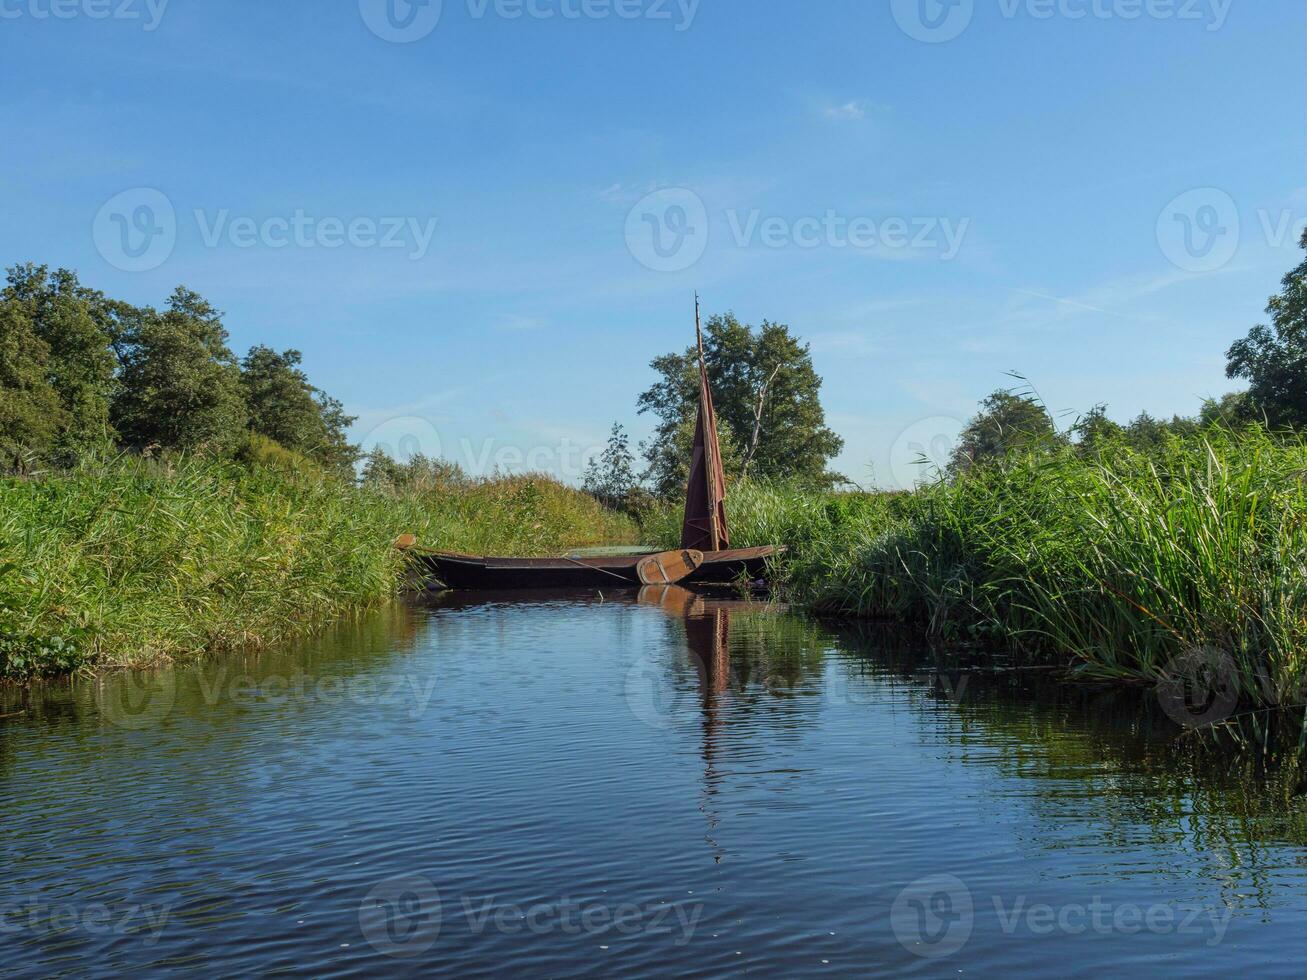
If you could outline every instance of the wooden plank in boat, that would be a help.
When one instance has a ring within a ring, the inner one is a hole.
[[[694,550],[673,551],[648,556],[640,560],[637,565],[637,574],[642,585],[670,585],[682,580],[695,572],[704,562],[704,553]]]

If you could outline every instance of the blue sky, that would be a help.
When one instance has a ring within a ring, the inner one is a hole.
[[[693,290],[708,310],[786,322],[811,343],[830,423],[848,442],[837,467],[864,485],[910,483],[919,449],[942,449],[980,398],[1022,371],[1055,411],[1073,414],[1105,400],[1113,417],[1196,412],[1200,398],[1229,390],[1222,351],[1252,325],[1298,255],[1294,230],[1307,222],[1307,180],[1301,61],[1307,7],[1296,0],[792,0],[450,0],[415,8],[400,0],[237,2],[107,0],[0,0],[1,256],[76,268],[87,283],[133,301],[158,303],[183,282],[220,306],[238,352],[257,342],[302,349],[310,376],[359,415],[358,439],[440,450],[472,468],[538,466],[571,476],[614,420],[645,436],[634,398],[652,380],[649,359],[691,341]]]

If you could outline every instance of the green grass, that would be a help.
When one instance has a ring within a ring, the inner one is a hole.
[[[634,541],[636,526],[585,496],[545,477],[447,481],[403,492],[357,488],[283,460],[239,464],[191,459],[169,462],[119,457],[85,462],[74,470],[35,478],[0,479],[0,676],[20,678],[86,668],[140,666],[211,651],[273,643],[394,595],[404,587],[405,559],[390,546],[399,533],[414,532],[423,545],[479,553],[550,554],[575,546]]]
[[[787,488],[744,484],[733,489],[728,505],[734,547],[781,542],[792,547],[779,572],[788,597],[821,611],[892,619],[921,626],[930,634],[953,641],[977,641],[1062,658],[1090,677],[1158,681],[1175,658],[1196,648],[1215,647],[1229,655],[1245,705],[1301,703],[1307,662],[1307,444],[1252,431],[1245,433],[1210,432],[1205,439],[1171,443],[1147,455],[1121,447],[1088,462],[1069,450],[1012,459],[909,494],[815,494]],[[675,538],[679,517],[672,508],[650,519],[647,536],[669,544]]]

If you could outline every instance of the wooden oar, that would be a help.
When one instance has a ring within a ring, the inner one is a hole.
[[[648,556],[639,561],[636,568],[641,585],[670,585],[681,581],[696,571],[703,564],[704,556],[702,552],[693,550],[680,550],[660,553]]]
[[[403,534],[396,538],[392,546],[397,550],[406,551],[413,549],[417,544],[418,539],[412,534]]]

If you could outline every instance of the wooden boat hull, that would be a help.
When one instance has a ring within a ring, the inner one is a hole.
[[[431,576],[445,588],[471,590],[568,589],[581,588],[614,589],[641,587],[638,567],[648,554],[583,557],[573,559],[551,558],[496,558],[437,552],[421,555],[420,559]],[[781,549],[766,547],[704,553],[704,560],[697,570],[685,578],[685,582],[733,582],[742,577],[757,579],[765,577],[768,559]]]

